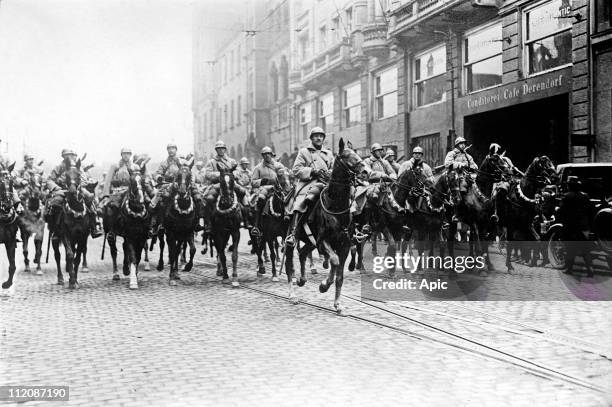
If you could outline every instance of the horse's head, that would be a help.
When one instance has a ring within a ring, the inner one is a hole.
[[[549,185],[557,181],[558,176],[554,165],[551,159],[548,156],[544,155],[542,156],[536,157],[528,167],[525,173],[526,177],[534,181],[538,184],[543,185]]]
[[[65,172],[65,181],[67,189],[67,193],[68,197],[76,200],[80,200],[80,192],[82,172],[81,171],[81,161],[79,158],[76,162],[72,160],[68,162],[68,166]]]
[[[462,200],[462,194],[467,192],[469,188],[468,181],[465,173],[460,173],[452,169],[443,174],[440,180],[441,182],[445,183],[450,194],[451,200],[454,205],[459,204]]]
[[[344,140],[341,138],[339,142],[338,149],[339,153],[337,155],[335,160],[335,164],[339,164],[348,172],[351,177],[356,176],[364,171],[370,172],[369,169],[359,155],[349,147],[345,146]]]
[[[15,163],[11,163],[13,164],[6,166],[0,163],[0,215],[5,215],[9,214],[12,210],[15,202],[13,202],[13,181],[11,175],[15,165]]]
[[[193,159],[188,164],[184,164],[180,167],[175,179],[176,184],[178,192],[180,198],[185,198],[189,191],[191,186],[192,174],[191,170],[193,166]]]

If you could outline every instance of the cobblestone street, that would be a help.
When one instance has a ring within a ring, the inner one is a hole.
[[[408,302],[359,302],[360,280],[358,272],[346,272],[344,295],[349,317],[341,318],[330,312],[334,291],[321,295],[316,287],[325,274],[317,261],[319,273],[311,276],[305,287],[296,289],[302,303],[294,306],[282,298],[287,296],[286,276],[281,276],[281,283],[271,283],[269,271],[264,277],[256,277],[254,258],[242,244],[239,262],[240,289],[221,284],[215,275],[216,268],[209,255],[196,254],[196,266],[191,273],[182,273],[178,287],[168,286],[167,271],[140,272],[140,289],[130,290],[126,276],[119,282],[111,280],[110,259],[99,262],[100,242],[90,243],[90,272],[79,274],[80,287],[73,291],[55,284],[57,278],[50,263],[44,266],[44,276],[25,273],[20,259],[13,289],[0,298],[2,318],[0,385],[70,385],[70,405],[246,405],[280,403],[284,405],[326,405],[505,406],[607,406],[612,375],[610,303],[573,301],[425,302],[422,298]],[[564,299],[557,272],[550,269],[518,269],[515,275],[490,279],[502,291],[523,286],[558,291],[559,299]]]

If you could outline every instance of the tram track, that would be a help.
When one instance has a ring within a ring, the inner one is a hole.
[[[343,297],[362,305],[363,307],[373,309],[388,314],[433,333],[433,335],[420,333],[410,329],[353,313],[346,314],[346,318],[382,328],[388,329],[396,333],[416,339],[432,342],[469,354],[515,367],[528,373],[542,378],[564,382],[600,393],[607,393],[608,390],[586,379],[569,374],[557,369],[502,350],[468,338],[464,336],[408,316],[384,307],[373,304],[370,301],[344,294]],[[288,302],[290,298],[281,294],[245,283],[241,283],[240,287],[269,297]],[[328,313],[337,314],[334,309],[300,298],[300,304]],[[194,274],[210,281],[222,281],[219,277],[207,276],[201,273]],[[210,263],[201,262],[202,265],[210,266]]]

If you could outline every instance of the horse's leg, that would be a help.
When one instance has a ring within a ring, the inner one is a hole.
[[[81,271],[85,273],[86,273],[89,271],[87,263],[87,242],[85,242],[85,244],[83,248],[82,257],[82,266]]]
[[[509,226],[508,228],[507,226],[506,237],[506,265],[508,273],[513,272],[514,268],[511,261],[512,255],[512,253],[516,245],[515,244],[513,233],[514,233],[513,229]]]
[[[180,261],[183,265],[184,264],[188,261],[186,261],[186,256],[187,242],[183,242],[181,245],[181,250]]]
[[[129,274],[130,278],[129,287],[131,289],[138,289],[138,284],[137,269],[139,261],[139,254],[138,256],[138,260],[135,251],[134,242],[131,241],[131,239],[125,238],[124,241],[124,255],[128,258],[129,268]]]
[[[142,248],[140,254],[144,249],[144,271],[150,271],[150,266],[148,254],[149,252],[149,248],[146,240],[144,241],[144,245]]]
[[[37,266],[36,267],[36,274],[39,275],[43,275],[41,264],[42,250],[44,238],[44,227],[41,232],[36,234],[35,239],[34,237],[35,253],[34,262]]]
[[[270,262],[270,258],[268,254],[266,245],[264,243],[263,248],[263,253],[264,261],[266,262]]]
[[[371,251],[373,256],[378,256],[377,247],[377,243],[378,231],[373,231],[372,235],[371,236],[371,246],[372,244]]]
[[[363,262],[364,254],[365,241],[360,243],[357,246],[357,258],[358,260],[357,264],[357,268],[360,272],[360,274],[365,274],[366,272]]]
[[[334,252],[330,244],[324,239],[319,246],[319,251],[325,254],[329,257],[331,265],[330,270],[326,279],[320,283],[319,290],[321,293],[325,293],[334,282],[335,280],[335,275],[339,262],[339,258]]]
[[[348,253],[348,247],[346,248],[342,248],[338,256],[339,258],[339,264],[336,266],[331,266],[336,268],[336,278],[335,282],[336,286],[334,306],[339,316],[345,316],[344,310],[340,302],[340,299],[342,294],[342,290],[344,274],[344,266]]]
[[[113,275],[112,279],[117,281],[121,279],[118,273],[117,262],[117,254],[116,239],[116,235],[113,233],[108,233],[107,237],[107,241],[109,246],[109,248],[111,255],[113,267]]]
[[[392,234],[388,227],[384,227],[382,231],[383,235],[388,242],[386,253],[387,258],[393,258],[394,260],[392,268],[389,270],[389,274],[391,277],[395,275],[396,269],[395,259],[396,251],[396,243]]]
[[[300,302],[295,295],[293,284],[294,272],[295,274],[293,262],[294,247],[285,246],[285,268],[287,277],[288,285],[288,297],[290,301],[294,304],[298,304]]]
[[[66,271],[69,277],[69,289],[76,289],[76,280],[73,266],[74,264],[74,249],[72,244],[67,236],[62,237],[62,242],[66,253],[65,266]]]
[[[87,244],[82,241],[78,242],[74,245],[74,263],[73,263],[75,279],[75,283],[78,283],[78,272],[79,266],[81,262],[81,258],[85,249],[85,245]]]
[[[163,271],[164,267],[164,262],[163,258],[165,245],[165,236],[162,232],[158,233],[158,242],[159,250],[160,250],[158,263],[156,269],[159,271]],[[153,246],[153,241],[152,244]]]
[[[272,272],[272,280],[273,282],[277,282],[280,280],[277,276],[276,266],[277,254],[274,245],[276,241],[276,238],[272,239],[268,238],[267,241],[268,248],[270,252],[270,256]]]
[[[20,228],[20,232],[22,240],[22,249],[24,260],[24,272],[30,272],[29,260],[28,255],[28,249],[29,243],[30,233],[27,231],[25,226],[24,226]]]
[[[128,255],[127,243],[127,239],[123,238],[122,248],[123,254],[123,264],[122,269],[124,276],[128,276],[130,272],[130,259]]]
[[[183,270],[187,272],[191,271],[193,267],[193,261],[195,254],[196,250],[195,243],[195,238],[193,233],[191,233],[187,242],[186,243],[189,247],[189,260],[185,265]]]
[[[265,273],[264,257],[263,254],[265,250],[266,246],[266,241],[267,237],[266,234],[267,230],[264,228],[261,235],[251,237],[251,242],[252,246],[255,250],[255,253],[257,257],[257,276],[260,277]]]
[[[237,268],[238,262],[238,246],[240,239],[240,231],[239,229],[232,234],[232,257],[231,255],[232,261],[232,287],[239,287]]]
[[[300,278],[297,282],[297,285],[300,287],[304,286],[307,280],[305,276],[306,274],[306,260],[309,255],[309,253],[311,256],[313,251],[315,247],[310,244],[306,244],[298,250],[300,265]]]
[[[62,285],[64,284],[64,280],[61,267],[61,261],[60,242],[60,238],[56,236],[52,236],[52,243],[57,272],[57,283],[58,285]]]
[[[16,268],[15,259],[16,246],[16,242],[14,240],[11,242],[5,242],[5,248],[6,252],[9,263],[8,274],[8,279],[2,283],[2,288],[7,289],[11,287],[13,283],[13,279],[15,272]]]
[[[350,255],[351,259],[348,266],[348,270],[350,271],[354,271],[355,269],[356,264],[357,248],[359,244],[360,243],[356,242],[350,246]]]
[[[176,275],[178,270],[178,258],[180,254],[181,246],[177,242],[174,236],[167,234],[165,239],[168,247],[170,272],[169,273],[169,285],[173,286],[177,285],[176,279]],[[161,239],[160,244],[161,246]]]

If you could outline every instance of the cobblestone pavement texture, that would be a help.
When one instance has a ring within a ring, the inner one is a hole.
[[[507,406],[607,406],[612,402],[610,395],[564,381],[535,375],[508,363],[488,357],[494,353],[475,345],[430,329],[371,306],[343,298],[349,315],[357,315],[409,331],[413,336],[301,304],[297,305],[247,289],[251,287],[287,296],[286,276],[278,283],[271,282],[269,273],[257,278],[255,257],[249,254],[243,237],[240,252],[239,277],[242,287],[234,289],[217,281],[213,259],[197,253],[195,270],[182,274],[178,287],[168,286],[168,271],[139,272],[140,289],[129,290],[127,277],[112,282],[108,257],[104,263],[99,261],[100,241],[90,242],[90,273],[80,273],[77,291],[55,285],[57,275],[51,263],[43,267],[44,276],[24,272],[20,258],[14,288],[0,297],[2,332],[0,339],[0,385],[70,385],[70,405],[172,406],[187,405],[322,405]],[[609,390],[612,382],[610,302],[560,301],[427,301],[426,295],[416,292],[413,301],[388,301],[371,303],[530,361],[582,379]],[[488,279],[498,300],[510,298],[527,289],[563,299],[572,299],[555,269],[519,266],[513,275],[495,271]],[[316,286],[326,275],[319,260],[314,261],[319,274],[308,274],[308,284],[296,289],[301,301],[331,308],[334,289],[320,295]],[[360,275],[356,272],[346,272],[344,295],[360,298]],[[62,405],[62,402],[29,402],[25,405]],[[367,257],[366,266],[371,268],[371,256]]]

